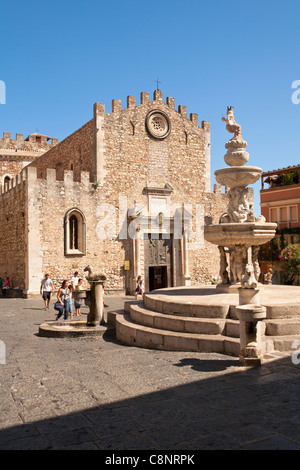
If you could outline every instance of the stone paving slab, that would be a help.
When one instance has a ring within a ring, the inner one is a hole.
[[[218,354],[161,351],[125,346],[117,342],[111,334],[93,338],[45,338],[38,335],[39,324],[56,318],[52,301],[50,311],[44,311],[42,299],[0,298],[0,339],[6,345],[6,364],[0,364],[0,450],[43,449],[90,450],[187,450],[192,451],[210,449],[300,449],[300,403],[300,366],[292,363],[291,356],[279,355],[255,370],[242,367],[236,357]],[[108,310],[122,309],[125,297],[107,297]]]

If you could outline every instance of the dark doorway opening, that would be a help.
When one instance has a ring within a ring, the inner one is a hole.
[[[168,287],[167,268],[167,266],[150,266],[149,269],[149,289],[150,291],[163,288]]]

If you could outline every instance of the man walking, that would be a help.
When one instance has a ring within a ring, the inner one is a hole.
[[[49,309],[51,294],[53,291],[53,283],[51,279],[50,278],[49,274],[46,274],[44,279],[42,281],[40,291],[45,304],[45,310]]]

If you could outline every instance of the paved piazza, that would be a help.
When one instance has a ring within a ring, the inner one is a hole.
[[[46,338],[38,336],[39,323],[55,319],[52,300],[49,313],[44,310],[42,299],[29,300],[0,298],[0,339],[6,345],[6,364],[0,364],[1,401],[0,406],[0,449],[83,449],[116,450],[185,450],[192,451],[206,449],[300,449],[300,365],[293,364],[290,357],[281,356],[257,369],[246,369],[240,366],[237,358],[215,354],[158,351],[125,346],[118,343],[108,333],[101,338]],[[124,298],[110,296],[108,310],[122,308]]]

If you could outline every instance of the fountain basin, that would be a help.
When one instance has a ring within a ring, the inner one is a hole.
[[[94,327],[88,326],[86,320],[75,320],[71,321],[65,320],[67,321],[51,321],[43,323],[39,326],[39,336],[46,337],[58,337],[62,338],[71,337],[96,337],[103,336],[107,329],[106,327],[98,325]]]
[[[276,234],[277,223],[255,222],[245,222],[243,223],[225,223],[206,226],[204,230],[204,239],[219,246],[227,247],[232,246],[239,245],[254,246],[261,245],[271,240]]]
[[[75,300],[85,299],[89,297],[90,297],[90,291],[84,290],[78,290],[74,289],[72,293],[72,298]]]
[[[254,184],[260,178],[262,173],[262,169],[258,167],[252,166],[230,166],[230,167],[217,170],[215,172],[216,181],[220,184],[230,188],[245,187],[250,184]]]

